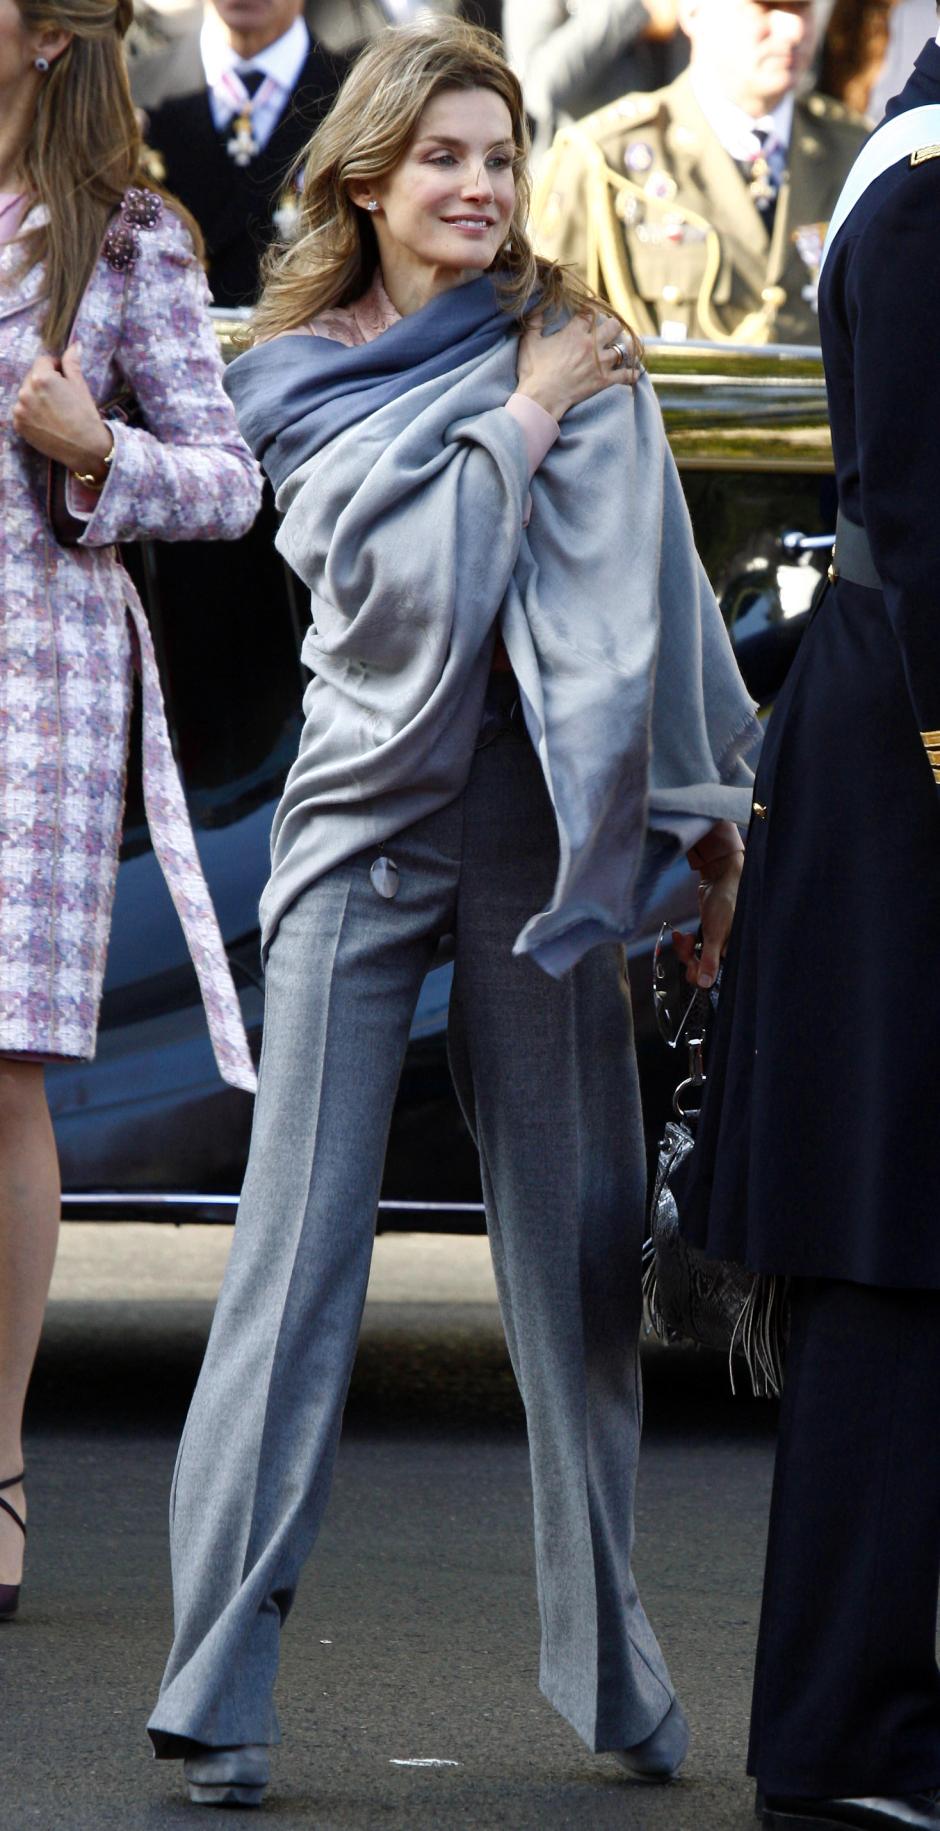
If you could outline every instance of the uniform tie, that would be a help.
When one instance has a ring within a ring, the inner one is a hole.
[[[773,231],[777,199],[786,163],[786,150],[770,129],[755,127],[752,131],[755,149],[748,157],[738,163],[746,182],[750,195],[764,222],[769,236]]]

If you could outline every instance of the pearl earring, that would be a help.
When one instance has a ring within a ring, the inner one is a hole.
[[[49,60],[42,56],[37,56],[34,61],[34,68],[41,74],[47,73],[50,67]]]
[[[379,208],[378,200],[372,199],[367,202],[366,208],[369,213],[375,213]]]

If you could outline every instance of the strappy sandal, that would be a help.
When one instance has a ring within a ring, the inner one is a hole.
[[[20,1585],[0,1584],[0,1620],[12,1618],[17,1612],[19,1601]],[[25,1540],[27,1536],[27,1528],[24,1520],[15,1508],[0,1494],[0,1508],[11,1517],[20,1529]],[[21,1483],[25,1477],[25,1469],[17,1475],[0,1481],[0,1490],[13,1487]]]

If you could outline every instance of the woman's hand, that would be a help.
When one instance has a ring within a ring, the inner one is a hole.
[[[595,314],[573,316],[559,331],[543,336],[543,314],[534,313],[520,336],[518,359],[518,391],[536,401],[559,422],[568,409],[615,384],[635,384],[639,371],[634,365],[631,339],[617,318]]]
[[[107,473],[105,461],[112,448],[113,440],[110,429],[100,415],[81,370],[79,345],[73,343],[59,359],[43,354],[36,358],[19,391],[12,415],[14,431],[43,455],[62,462],[72,471],[92,473],[97,481],[103,481]]]
[[[730,936],[744,856],[743,845],[737,829],[731,822],[724,821],[716,824],[687,855],[689,865],[700,873],[699,896],[702,943],[701,954],[696,956],[694,936],[673,932],[673,942],[677,956],[686,967],[686,978],[691,985],[706,991],[714,982]]]

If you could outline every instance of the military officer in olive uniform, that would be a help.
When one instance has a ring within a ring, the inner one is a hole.
[[[538,252],[575,265],[643,334],[752,342],[818,342],[815,290],[827,219],[868,129],[865,121],[826,96],[799,93],[814,54],[816,32],[813,0],[680,0],[679,20],[692,45],[689,68],[669,86],[649,94],[630,94],[558,133],[532,205]]]

